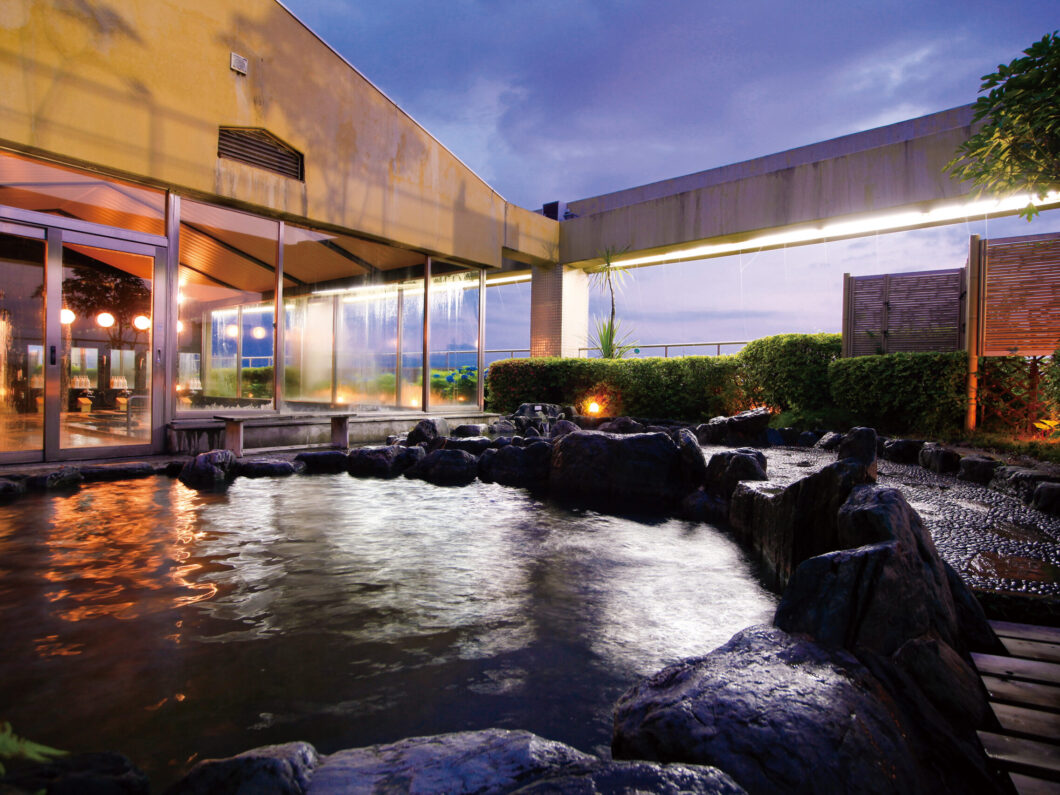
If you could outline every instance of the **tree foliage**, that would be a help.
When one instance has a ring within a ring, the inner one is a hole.
[[[601,350],[601,359],[621,358],[636,346],[629,341],[629,334],[620,335],[619,324],[616,318],[616,294],[630,275],[628,267],[614,262],[614,257],[626,250],[607,246],[603,253],[604,262],[599,269],[590,273],[590,278],[595,285],[606,287],[610,297],[610,314],[608,319],[597,320],[594,344]]]
[[[1027,193],[1042,199],[1050,192],[1060,189],[1060,38],[1055,30],[1024,51],[1024,55],[1007,65],[999,65],[997,71],[982,77],[981,95],[974,104],[974,122],[985,122],[979,131],[958,148],[956,157],[945,167],[956,178],[970,181],[980,190],[1000,195]],[[1031,202],[1019,213],[1029,221],[1038,213],[1037,208]]]

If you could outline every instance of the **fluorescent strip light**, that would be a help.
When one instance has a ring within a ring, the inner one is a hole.
[[[941,206],[924,211],[910,211],[851,221],[840,221],[820,226],[767,234],[740,242],[711,244],[659,254],[616,259],[615,263],[627,267],[705,258],[751,250],[820,241],[831,238],[849,237],[876,231],[894,231],[915,226],[941,224],[977,216],[1002,214],[1018,211],[1028,204],[1047,205],[1060,202],[1060,192],[1051,192],[1041,199],[1025,194],[999,199],[979,200],[960,205]]]

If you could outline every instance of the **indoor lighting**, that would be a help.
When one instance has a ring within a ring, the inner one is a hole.
[[[252,330],[252,336],[256,339],[260,340],[265,338],[266,334],[265,328],[261,326],[255,326]]]
[[[67,308],[62,308],[60,314],[60,322],[64,325],[70,325],[76,320],[76,316],[74,312]]]
[[[144,315],[137,315],[133,320],[133,324],[136,329],[140,331],[145,331],[151,327],[151,319]]]
[[[531,273],[522,274],[492,278],[487,277],[486,286],[491,287],[507,284],[530,282],[533,278]]]
[[[1000,199],[995,198],[975,200],[964,204],[939,206],[926,210],[914,210],[847,221],[839,221],[767,234],[737,242],[708,244],[685,249],[675,249],[664,253],[617,259],[613,264],[630,267],[699,259],[734,254],[744,251],[766,249],[862,235],[872,232],[886,232],[918,227],[937,225],[980,216],[992,216],[1014,213],[1031,203],[1040,206],[1060,203],[1060,192],[1053,191],[1041,199],[1032,195],[1022,194]]]
[[[115,318],[110,312],[101,312],[96,317],[96,323],[103,328],[109,328],[113,326],[115,322]]]
[[[184,324],[183,324],[182,320],[178,319],[176,325],[176,329],[178,333],[179,333],[183,332],[184,328]]]
[[[226,327],[225,332],[226,336],[233,339],[237,337],[239,332],[237,325],[231,324]]]

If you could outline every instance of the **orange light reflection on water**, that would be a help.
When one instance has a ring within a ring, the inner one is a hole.
[[[177,510],[167,511],[170,527],[157,527],[156,490],[141,482],[92,485],[65,499],[57,500],[44,539],[46,568],[39,575],[56,586],[48,595],[56,616],[70,623],[109,617],[126,620],[207,600],[217,594],[216,584],[195,581],[203,566],[190,561],[196,544],[205,535],[196,528],[196,494],[177,487],[170,494]],[[46,637],[37,644],[43,654],[56,654]],[[71,649],[61,653],[78,653]]]

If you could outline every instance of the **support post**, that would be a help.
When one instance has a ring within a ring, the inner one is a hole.
[[[966,339],[968,356],[967,409],[965,420],[965,430],[970,431],[976,429],[978,384],[978,362],[980,354],[980,315],[982,264],[980,239],[978,235],[970,235],[967,274],[966,321]]]
[[[843,273],[843,280],[842,319],[841,330],[842,334],[841,341],[841,357],[845,358],[850,356],[852,328],[851,317],[851,278],[849,273]]]
[[[281,221],[278,224],[278,231],[276,261],[276,285],[274,290],[273,347],[274,377],[274,407],[277,412],[284,412],[285,361],[286,314],[283,293],[284,283],[284,260],[285,222]]]
[[[423,412],[428,412],[430,407],[430,303],[431,269],[432,259],[429,255],[425,260],[424,273],[423,308],[422,317],[423,324],[422,333],[422,346],[423,356],[421,364],[422,378],[422,399],[421,403]]]
[[[583,270],[554,263],[533,267],[531,284],[531,357],[578,357],[580,347],[587,345],[588,331],[588,276]]]
[[[486,303],[486,273],[484,269],[479,269],[478,318],[477,357],[477,404],[480,411],[484,411],[485,367]]]

